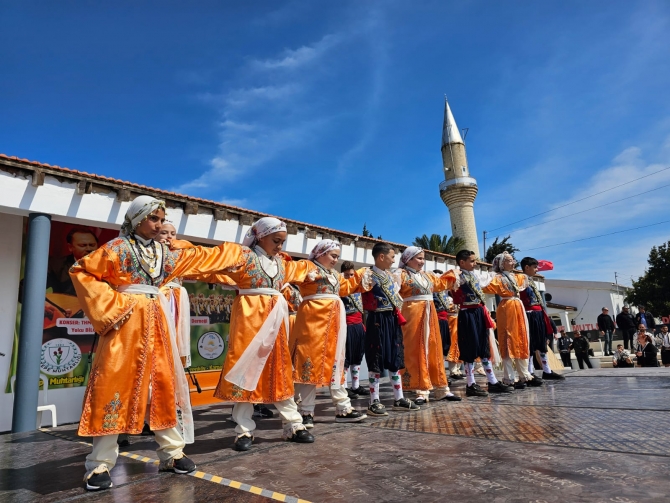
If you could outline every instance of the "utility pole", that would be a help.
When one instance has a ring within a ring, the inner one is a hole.
[[[486,253],[486,242],[487,232],[485,229],[483,232],[483,253],[482,258],[485,259]]]
[[[617,295],[619,295],[619,291],[618,278],[618,273],[616,272],[614,273],[615,277],[615,282],[617,290]]]

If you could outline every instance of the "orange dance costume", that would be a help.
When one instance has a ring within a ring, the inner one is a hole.
[[[330,240],[324,240],[317,244],[310,256],[317,270],[317,274],[299,285],[303,300],[299,307],[290,343],[297,394],[301,396],[300,411],[302,415],[313,415],[316,387],[329,386],[332,398],[338,415],[347,415],[353,410],[343,382],[345,378],[344,370],[347,328],[346,323],[345,309],[340,297],[367,291],[372,287],[371,272],[367,267],[356,271],[353,277],[346,279],[335,270],[328,270],[315,259],[333,250],[341,248],[338,242]]]
[[[449,271],[440,276],[413,269],[405,264],[423,250],[417,247],[409,247],[402,255],[399,273],[400,295],[403,299],[402,314],[406,321],[402,328],[405,351],[405,369],[401,372],[403,389],[416,391],[419,396],[426,400],[430,391],[434,389],[438,400],[446,397],[449,390],[444,364],[442,341],[437,313],[433,300],[433,293],[445,291],[453,287],[456,282],[456,272]]]

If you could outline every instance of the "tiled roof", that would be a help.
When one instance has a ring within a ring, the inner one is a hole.
[[[568,311],[577,311],[577,308],[573,306],[569,306],[555,303],[551,302],[547,302],[546,305],[551,308]]]
[[[168,200],[175,200],[181,202],[194,202],[205,207],[225,209],[235,213],[251,215],[258,218],[266,216],[275,216],[226,204],[151,187],[113,178],[68,168],[11,156],[0,153],[0,164],[42,171],[46,174],[69,177],[80,180],[85,180],[119,188],[132,189],[134,192],[148,194]],[[333,229],[309,223],[302,222],[277,216],[288,224],[315,231],[356,240],[360,243],[365,242],[373,243],[378,242],[385,242],[397,248],[405,249],[408,245],[386,241]],[[426,251],[430,254],[447,259],[455,260],[455,256],[433,251]],[[491,265],[484,262],[479,262],[483,265]]]

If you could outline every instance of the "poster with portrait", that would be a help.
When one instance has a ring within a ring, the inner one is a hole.
[[[44,308],[42,345],[41,350],[40,373],[48,378],[48,389],[59,389],[86,385],[92,356],[94,333],[91,325],[84,315],[69,275],[69,270],[75,261],[95,250],[102,244],[119,235],[117,230],[81,226],[59,222],[52,222]],[[25,260],[26,230],[24,226],[21,279],[14,340],[10,370],[5,392],[11,392],[16,369],[23,280]]]

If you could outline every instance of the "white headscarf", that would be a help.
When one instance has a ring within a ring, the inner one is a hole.
[[[165,202],[150,196],[144,195],[136,198],[132,201],[126,213],[124,221],[121,228],[120,235],[123,236],[128,236],[132,234],[140,223],[149,215],[158,209],[162,209],[165,210]]]
[[[404,252],[402,253],[399,264],[399,268],[405,268],[408,262],[413,258],[420,253],[424,251],[422,248],[415,246],[411,246],[406,248]]]
[[[501,273],[504,271],[503,264],[504,261],[507,256],[509,256],[513,258],[509,252],[505,251],[502,253],[497,255],[494,259],[492,265],[493,271],[497,273]]]
[[[335,249],[340,249],[340,243],[330,239],[326,239],[319,242],[312,250],[309,256],[309,260],[315,260],[318,258]]]
[[[260,239],[271,234],[287,230],[286,224],[282,221],[273,217],[263,217],[254,223],[248,231],[245,236],[242,243],[243,245],[251,248],[257,244]]]

